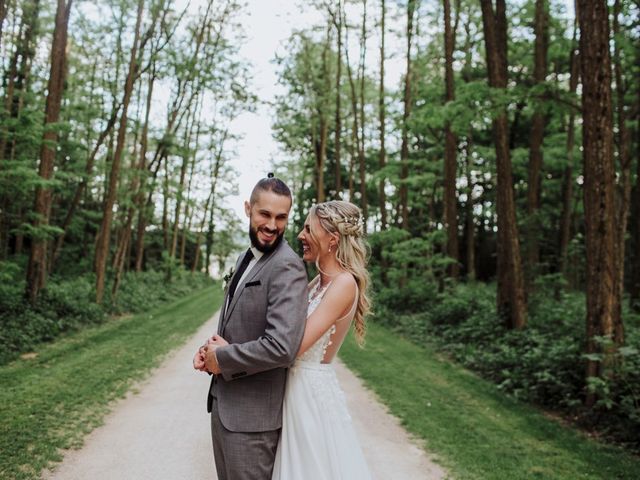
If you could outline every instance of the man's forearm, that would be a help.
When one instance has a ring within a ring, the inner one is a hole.
[[[267,336],[263,336],[256,340],[240,344],[233,344],[218,348],[216,351],[217,363],[224,380],[230,380],[258,373],[275,368],[286,367],[294,362],[298,347],[289,343],[285,344]]]

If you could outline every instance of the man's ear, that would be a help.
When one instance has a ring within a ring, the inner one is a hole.
[[[244,202],[244,207],[246,216],[250,218],[251,212],[251,206],[249,202],[247,201]]]

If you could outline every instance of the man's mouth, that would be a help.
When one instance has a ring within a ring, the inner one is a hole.
[[[265,241],[269,242],[275,239],[277,235],[277,231],[272,232],[264,230],[265,229],[260,229],[259,232]]]

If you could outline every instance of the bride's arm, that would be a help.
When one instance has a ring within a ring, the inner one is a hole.
[[[345,273],[341,273],[334,279],[324,295],[320,303],[313,312],[307,319],[303,339],[297,355],[299,356],[306,352],[326,331],[352,307],[356,290],[356,282],[352,275]]]

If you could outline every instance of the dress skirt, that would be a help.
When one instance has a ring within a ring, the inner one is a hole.
[[[332,365],[305,361],[298,359],[288,373],[283,409],[283,426],[280,442],[278,446],[272,480],[369,480],[371,476],[366,463],[347,408],[345,398]]]

